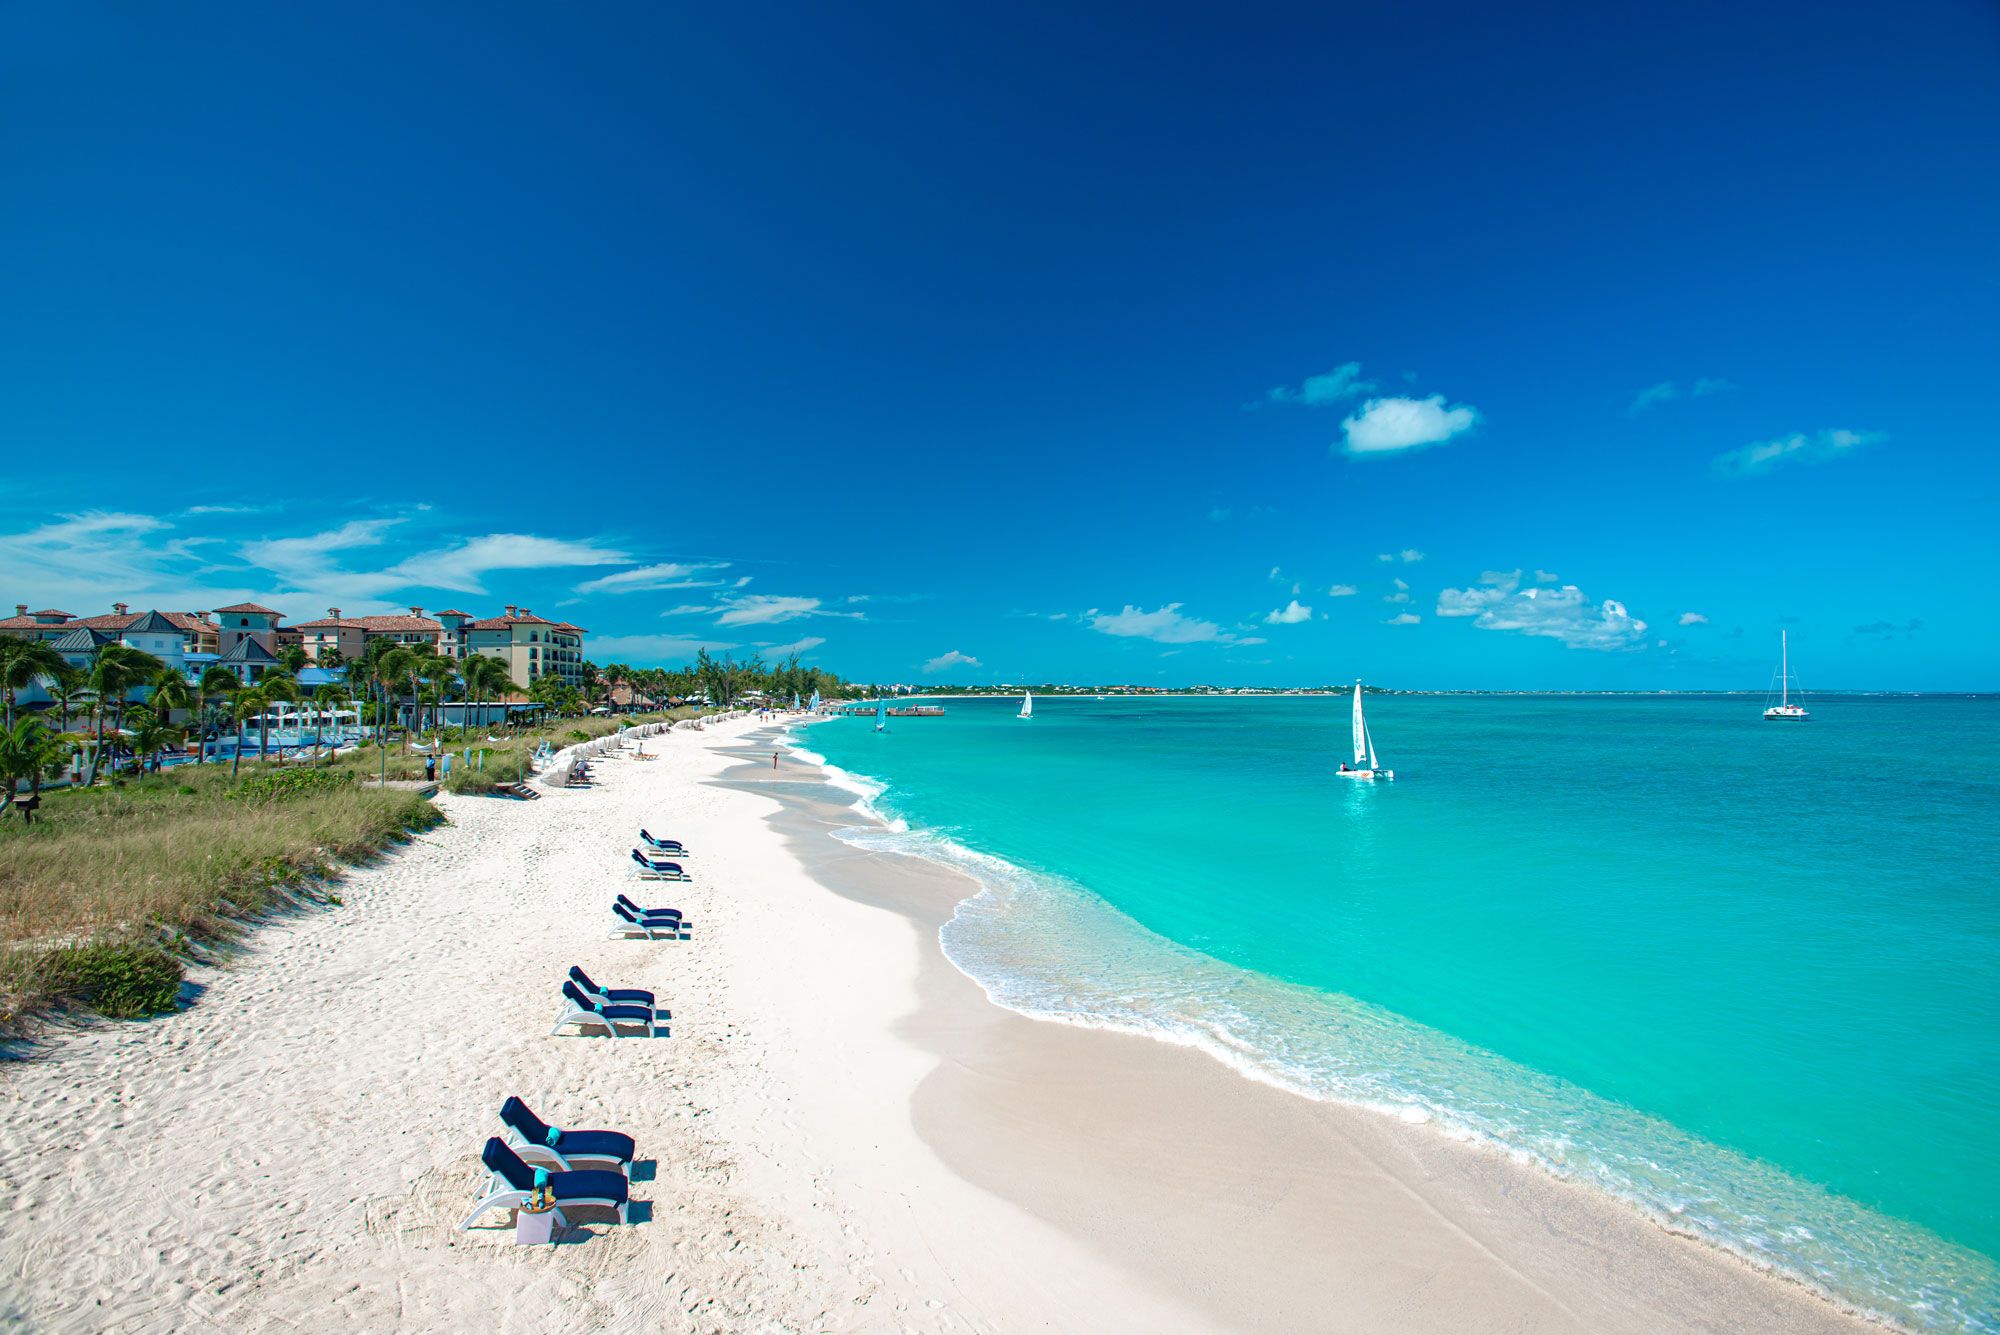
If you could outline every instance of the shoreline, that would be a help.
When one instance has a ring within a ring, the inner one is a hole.
[[[1378,1110],[1319,1100],[1244,1074],[1204,1050],[1118,1029],[1039,1019],[1005,1008],[948,958],[937,933],[980,884],[962,871],[915,855],[855,850],[833,838],[832,829],[864,822],[889,829],[851,775],[839,783],[803,757],[834,797],[779,796],[789,810],[775,821],[815,880],[843,895],[905,915],[928,937],[917,1010],[903,1025],[938,1061],[913,1098],[913,1115],[927,1143],[962,1175],[1071,1230],[1076,1237],[1224,1322],[1247,1320],[1253,1328],[1312,1328],[1316,1313],[1338,1310],[1364,1328],[1462,1329],[1521,1322],[1538,1329],[1883,1329],[1804,1282],[1656,1221],[1629,1203],[1516,1159],[1498,1147],[1455,1140],[1435,1126],[1409,1126]],[[1413,1308],[1395,1276],[1407,1268],[1450,1277],[1452,1290]],[[1609,1289],[1571,1294],[1570,1283],[1581,1269],[1597,1269]],[[885,858],[924,869],[887,878],[871,860]],[[813,840],[845,850],[844,855],[815,850]]]
[[[17,1207],[0,1215],[0,1318],[38,1330],[289,1328],[308,1310],[366,1328],[921,1331],[1334,1329],[1599,1331],[1872,1329],[1800,1287],[1662,1229],[1605,1197],[1434,1133],[1248,1080],[1199,1052],[1121,1033],[1034,1021],[996,1005],[945,957],[936,932],[973,883],[933,862],[843,845],[827,831],[858,822],[850,794],[795,757],[770,770],[772,722],[743,721],[648,739],[653,764],[605,757],[594,788],[549,790],[539,803],[442,797],[450,823],[342,879],[342,904],[263,922],[222,967],[199,969],[195,1004],[158,1021],[95,1025],[51,1035],[38,1058],[0,1069],[0,1185]],[[619,1128],[639,1140],[632,1227],[585,1214],[555,1248],[515,1248],[506,1229],[457,1230],[484,1180],[476,1158],[510,1092],[557,1125]],[[556,980],[573,962],[607,985],[649,987],[674,1011],[671,1039],[550,1038]],[[608,939],[608,899],[618,889],[689,912],[692,941],[649,943]],[[689,842],[691,884],[631,882],[625,853],[640,824]]]

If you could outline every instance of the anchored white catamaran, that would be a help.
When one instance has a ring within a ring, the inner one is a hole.
[[[1781,630],[1781,670],[1779,676],[1781,699],[1779,704],[1767,707],[1762,716],[1767,720],[1779,720],[1802,721],[1810,718],[1810,713],[1803,706],[1790,702],[1790,687],[1793,681],[1788,664],[1788,632]]]
[[[1361,683],[1357,679],[1352,698],[1352,728],[1353,762],[1351,767],[1344,762],[1338,772],[1339,776],[1363,780],[1394,780],[1394,771],[1380,767],[1364,716]]]

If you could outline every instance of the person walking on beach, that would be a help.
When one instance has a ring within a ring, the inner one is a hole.
[[[425,757],[425,774],[427,782],[435,782],[437,775],[437,759],[434,753]]]

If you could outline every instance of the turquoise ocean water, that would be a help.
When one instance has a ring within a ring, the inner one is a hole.
[[[1765,723],[1748,700],[1369,696],[1369,721],[1395,784],[1360,784],[1330,776],[1348,750],[1346,698],[1042,699],[1027,723],[1012,700],[950,701],[944,718],[816,722],[795,735],[867,799],[848,841],[928,856],[973,871],[983,886],[941,934],[946,953],[1003,1005],[1046,1018],[1142,1032],[1208,1050],[1250,1076],[1493,1142],[1865,1308],[1926,1329],[2000,1331],[2000,700],[1816,698],[1809,724]]]

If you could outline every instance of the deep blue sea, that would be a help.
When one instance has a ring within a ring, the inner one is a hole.
[[[949,700],[943,718],[826,720],[797,732],[797,745],[830,761],[867,800],[849,841],[929,856],[974,871],[984,887],[941,933],[948,955],[1002,1004],[1044,1018],[1137,1031],[1204,1048],[1248,1075],[1495,1143],[1878,1313],[1927,1329],[2000,1331],[2000,700],[1814,698],[1808,724],[1767,723],[1749,699],[1373,696],[1366,703],[1379,753],[1397,781],[1366,785],[1332,775],[1349,750],[1347,698],[1037,699],[1033,721],[1017,720],[1018,700]]]

